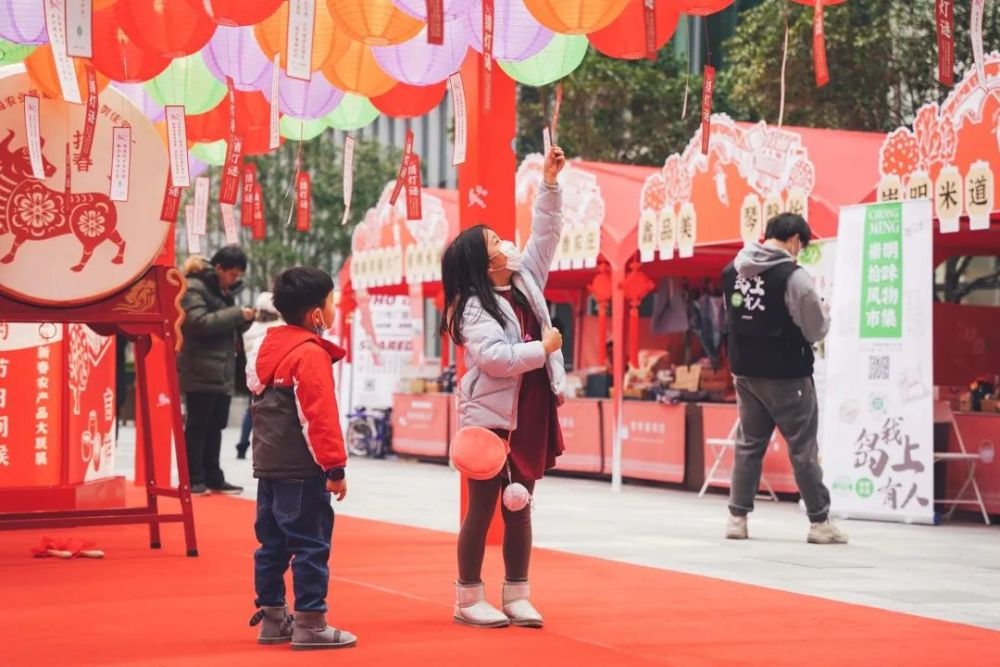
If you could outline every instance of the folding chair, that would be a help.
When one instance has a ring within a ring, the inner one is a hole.
[[[739,428],[739,419],[736,419],[726,438],[709,438],[705,442],[712,451],[714,459],[699,493],[697,497],[703,497],[710,485],[714,482],[722,482],[729,481],[724,478],[715,476],[718,469],[728,451],[733,450],[735,466],[735,459],[736,436]],[[760,481],[767,494],[758,493],[758,497],[770,497],[774,502],[778,502],[778,498],[762,470]]]
[[[968,452],[951,408],[947,402],[935,401],[934,422],[940,424],[949,424],[954,433],[959,446],[960,452],[934,452],[934,464],[952,461],[962,461],[968,463],[968,473],[961,488],[955,498],[935,499],[935,502],[944,505],[951,505],[951,508],[943,518],[950,520],[960,505],[975,505],[979,507],[986,525],[992,524],[977,482],[975,478],[976,466],[981,454]],[[966,498],[966,493],[970,486],[975,498]]]

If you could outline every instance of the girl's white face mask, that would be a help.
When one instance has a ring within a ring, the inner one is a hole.
[[[490,261],[499,254],[504,256],[506,259],[506,266],[495,269],[491,267],[490,271],[505,269],[515,272],[519,272],[523,264],[523,253],[512,241],[501,241],[498,247],[498,253],[488,258]]]

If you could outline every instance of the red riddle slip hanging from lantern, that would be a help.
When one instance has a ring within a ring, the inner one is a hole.
[[[396,182],[390,200],[390,205],[395,205],[399,195],[404,186],[407,174],[407,168],[413,152],[414,135],[412,129],[407,131],[402,159]]]
[[[709,150],[711,127],[711,117],[714,89],[715,68],[710,65],[705,65],[704,71],[704,75],[702,103],[702,154],[707,155]]]
[[[645,38],[646,58],[649,60],[656,60],[657,56],[656,7],[656,0],[643,0]],[[666,0],[659,0],[663,2]]]
[[[422,220],[422,187],[420,165],[420,158],[418,154],[412,154],[407,166],[406,204],[407,220]]]
[[[229,139],[220,189],[219,200],[221,204],[235,204],[239,188],[243,161],[242,139],[236,133],[236,108],[234,82],[231,77],[227,77],[229,108],[230,117],[229,126]]]
[[[160,216],[160,221],[171,223],[176,223],[179,212],[181,194],[182,188],[178,186],[173,186],[171,180],[170,174],[168,169],[166,184]]]
[[[935,10],[938,53],[938,81],[942,84],[950,87],[954,85],[954,0],[936,0]]]
[[[824,87],[829,81],[829,75],[826,54],[825,41],[823,0],[816,0],[814,11],[813,34],[814,67],[815,71],[816,87]]]
[[[93,66],[89,64],[86,67],[87,92],[85,122],[78,161],[85,164],[90,158],[97,124],[98,106],[98,90],[96,72]]]
[[[265,219],[264,204],[261,185],[258,183],[254,183],[252,238],[257,241],[266,239],[266,226]]]
[[[296,229],[300,232],[308,232],[311,228],[311,187],[310,174],[307,172],[299,172],[296,183],[297,201],[297,214]]]
[[[427,0],[427,40],[429,44],[440,45],[444,45],[444,0]]]
[[[248,163],[243,165],[243,195],[241,209],[241,227],[253,227],[254,205],[254,201],[256,189],[256,163]]]

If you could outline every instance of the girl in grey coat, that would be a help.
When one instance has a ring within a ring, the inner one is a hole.
[[[553,328],[543,292],[561,233],[561,194],[556,178],[566,162],[562,150],[554,146],[544,160],[544,180],[534,205],[531,233],[523,253],[510,241],[502,241],[494,231],[483,224],[464,231],[449,245],[442,258],[442,274],[447,312],[441,329],[464,347],[467,370],[459,385],[459,425],[489,428],[505,439],[510,438],[509,477],[507,471],[488,481],[467,480],[469,505],[459,536],[458,551],[459,570],[454,618],[457,622],[478,627],[502,627],[512,624],[525,627],[542,627],[542,617],[529,601],[528,573],[531,547],[531,505],[516,512],[502,507],[505,528],[503,549],[506,577],[503,587],[503,612],[486,603],[481,571],[487,533],[501,492],[512,481],[524,485],[529,493],[563,449],[555,407],[563,401],[565,380],[561,333]]]

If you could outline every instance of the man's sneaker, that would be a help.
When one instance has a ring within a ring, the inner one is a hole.
[[[748,539],[748,521],[746,516],[738,516],[730,515],[726,527],[726,539],[737,540],[744,540]]]
[[[195,484],[191,486],[191,495],[196,496],[204,496],[210,494],[209,490],[205,484]]]
[[[807,539],[807,543],[818,544],[848,544],[848,537],[847,533],[828,519],[820,523],[812,523]]]
[[[230,495],[237,495],[243,492],[243,487],[233,485],[226,482],[223,482],[220,486],[211,488],[211,493],[216,493]]]

